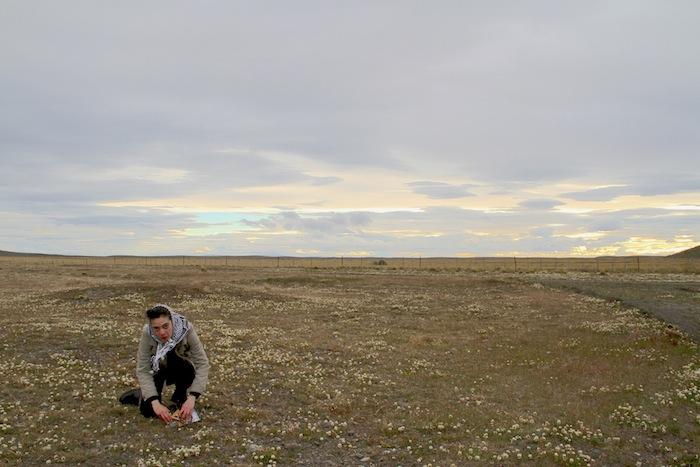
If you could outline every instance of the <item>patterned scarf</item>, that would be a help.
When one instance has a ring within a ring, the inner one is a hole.
[[[157,349],[155,355],[151,358],[153,371],[156,373],[160,370],[160,362],[165,358],[166,354],[182,341],[189,330],[191,326],[185,317],[177,313],[166,305],[158,304],[154,306],[160,306],[169,310],[171,315],[173,330],[171,337],[167,342],[163,343],[160,340],[155,334],[150,323],[148,326],[149,335],[158,343]]]

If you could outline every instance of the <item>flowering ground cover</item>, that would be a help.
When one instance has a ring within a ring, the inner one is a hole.
[[[538,279],[544,284],[563,288],[609,300],[616,300],[658,317],[688,333],[696,342],[700,340],[700,281],[696,276],[684,274],[585,274],[571,273],[542,274]]]
[[[700,356],[696,342],[664,323],[616,302],[549,287],[540,275],[433,271],[274,269],[178,266],[2,265],[0,272],[0,369],[5,381],[0,387],[0,464],[221,465],[239,464],[374,465],[530,464],[535,465],[691,465],[700,463]],[[212,364],[208,391],[197,403],[204,421],[178,428],[142,418],[135,407],[119,405],[117,395],[135,385],[134,370],[136,348],[145,309],[157,302],[167,303],[194,321]],[[697,284],[700,279],[689,275],[682,280]]]

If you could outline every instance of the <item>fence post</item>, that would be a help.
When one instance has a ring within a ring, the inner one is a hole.
[[[419,256],[419,269],[423,268],[422,267],[422,256]]]
[[[517,261],[516,257],[513,257],[514,272],[517,272]]]

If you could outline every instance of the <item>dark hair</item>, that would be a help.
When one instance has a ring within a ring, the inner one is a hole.
[[[172,321],[171,311],[167,306],[161,305],[156,305],[146,311],[146,315],[150,321],[151,320],[164,316]]]

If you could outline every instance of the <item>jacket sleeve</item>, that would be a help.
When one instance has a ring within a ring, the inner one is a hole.
[[[136,367],[137,378],[141,389],[142,397],[145,400],[158,397],[158,396],[153,377],[151,365],[151,343],[152,339],[148,332],[147,325],[145,325],[140,339],[137,355],[137,369]]]
[[[188,337],[190,348],[190,358],[195,369],[195,378],[189,389],[189,393],[194,393],[203,394],[206,388],[208,381],[208,376],[210,365],[206,354],[202,344],[193,326],[188,333]]]

